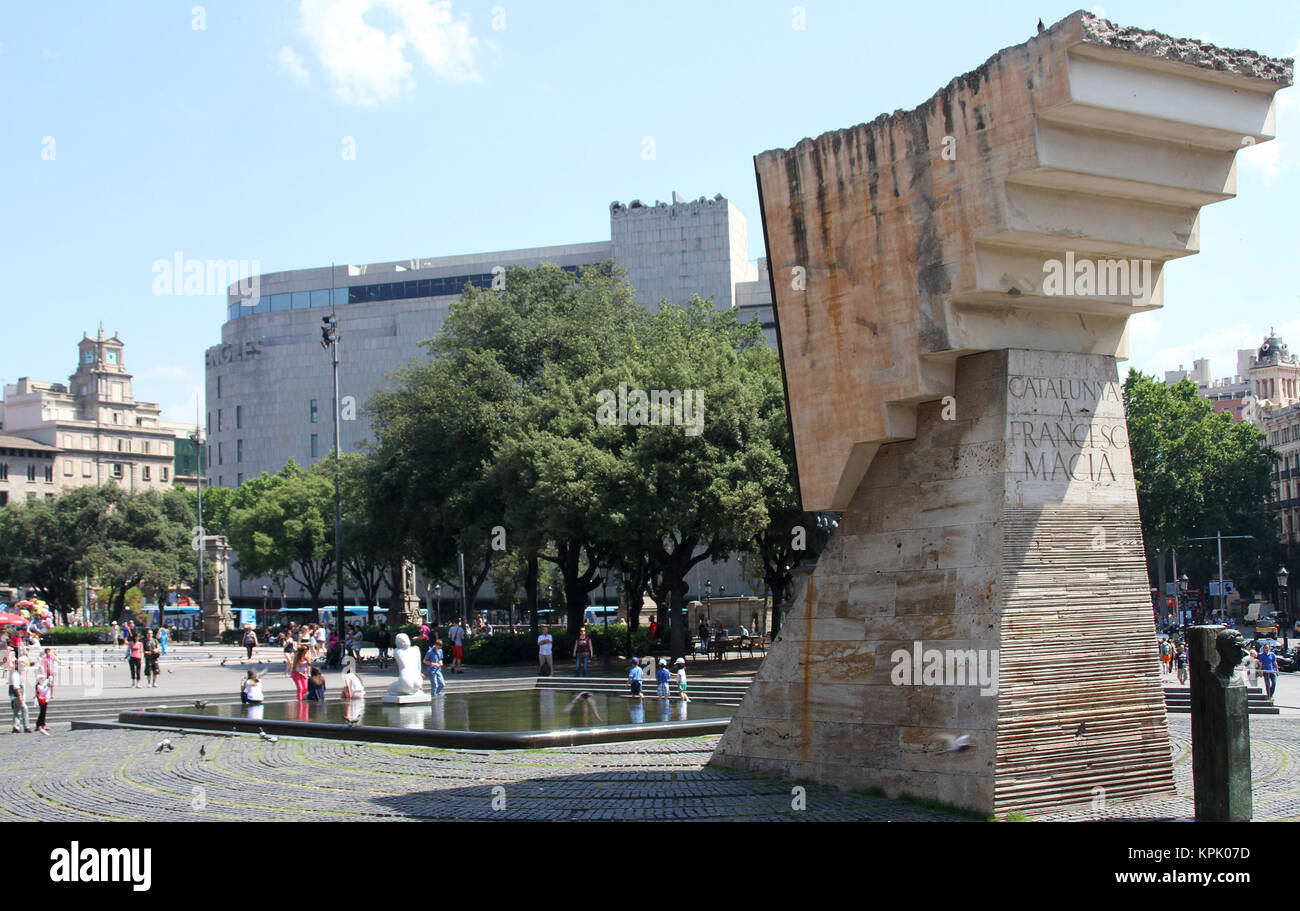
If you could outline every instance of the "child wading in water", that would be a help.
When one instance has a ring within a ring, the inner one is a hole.
[[[639,664],[634,659],[628,674],[631,697],[642,699],[642,688],[643,672]]]
[[[687,682],[684,659],[679,657],[675,662],[677,669],[677,679],[681,700],[684,702],[690,702],[687,691]]]
[[[656,672],[657,694],[659,698],[670,698],[669,684],[671,676],[667,666],[666,659],[661,658],[658,663],[658,668]]]

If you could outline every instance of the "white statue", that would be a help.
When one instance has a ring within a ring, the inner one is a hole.
[[[398,679],[388,687],[384,701],[389,702],[410,702],[429,701],[431,697],[423,691],[423,678],[421,672],[421,654],[419,648],[412,645],[410,638],[407,634],[403,633],[396,636],[394,652],[398,671]]]

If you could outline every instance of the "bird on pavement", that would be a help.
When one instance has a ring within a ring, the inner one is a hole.
[[[1086,731],[1086,722],[1081,722],[1076,731],[1074,736],[1077,738],[1085,735]]]
[[[206,745],[201,745],[200,749],[199,754],[201,758],[206,758]]]
[[[267,742],[274,743],[278,742],[278,737],[268,734],[261,728],[259,728],[259,738]]]
[[[202,700],[195,700],[193,704],[197,708],[201,709],[205,707],[208,703]]]
[[[174,747],[169,739],[163,739],[157,746],[155,750],[156,753],[173,750]]]
[[[228,658],[223,658],[220,664],[220,666],[224,666],[227,664]]]

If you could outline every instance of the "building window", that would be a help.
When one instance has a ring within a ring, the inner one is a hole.
[[[219,399],[222,394],[222,378],[219,374],[216,379],[216,394]]]
[[[218,446],[218,463],[219,465],[224,463],[223,456],[223,443],[219,441]]]
[[[52,502],[55,498],[55,494],[51,493],[45,493],[44,498],[46,502]]]
[[[312,434],[310,438],[310,454],[312,458],[318,457],[318,434]]]
[[[236,407],[236,429],[242,429],[242,406],[238,405]]]
[[[113,463],[111,473],[113,478],[120,479],[123,477],[123,467],[122,463]]]
[[[0,491],[0,506],[7,506],[9,496],[8,492]]]
[[[90,461],[82,461],[82,477],[91,477],[92,473],[92,465]]]
[[[28,465],[26,468],[27,481],[31,482],[35,482],[36,478],[36,469],[35,465]]]
[[[143,466],[141,476],[143,481],[151,481],[151,466]]]
[[[126,451],[124,447],[125,441],[122,439],[117,439],[117,451],[120,452]]]
[[[223,414],[222,409],[218,409],[218,418],[217,425],[218,432],[221,432],[223,429]]]
[[[238,463],[242,463],[242,439],[237,439],[237,447],[236,460]]]
[[[206,433],[209,437],[211,434],[211,413],[208,411],[206,421]]]
[[[44,479],[46,483],[53,483],[54,479],[54,469],[52,464],[44,467]]]
[[[242,485],[243,481],[243,473],[241,472],[237,474],[237,485]]]
[[[314,398],[310,403],[310,423],[317,423],[319,418],[318,411],[318,403]]]
[[[114,424],[120,424],[120,420],[121,416],[120,412],[112,412],[112,420]]]
[[[8,480],[9,473],[9,469],[7,463],[0,463],[0,480]]]
[[[169,479],[169,469],[166,467],[161,467],[161,480],[166,483]]]
[[[36,499],[36,494],[30,491],[26,493],[26,498],[27,502],[34,502]]]

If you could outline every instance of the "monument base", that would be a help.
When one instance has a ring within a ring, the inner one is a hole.
[[[919,405],[915,439],[881,446],[813,573],[799,585],[783,628],[711,759],[711,764],[846,788],[879,787],[892,796],[910,794],[996,814],[1173,792],[1171,756],[1140,523],[1120,387],[1114,357],[1004,349],[957,359],[954,400]]]
[[[384,694],[381,700],[383,704],[391,704],[404,705],[422,703],[430,703],[432,700],[431,694],[424,692],[400,695]]]

